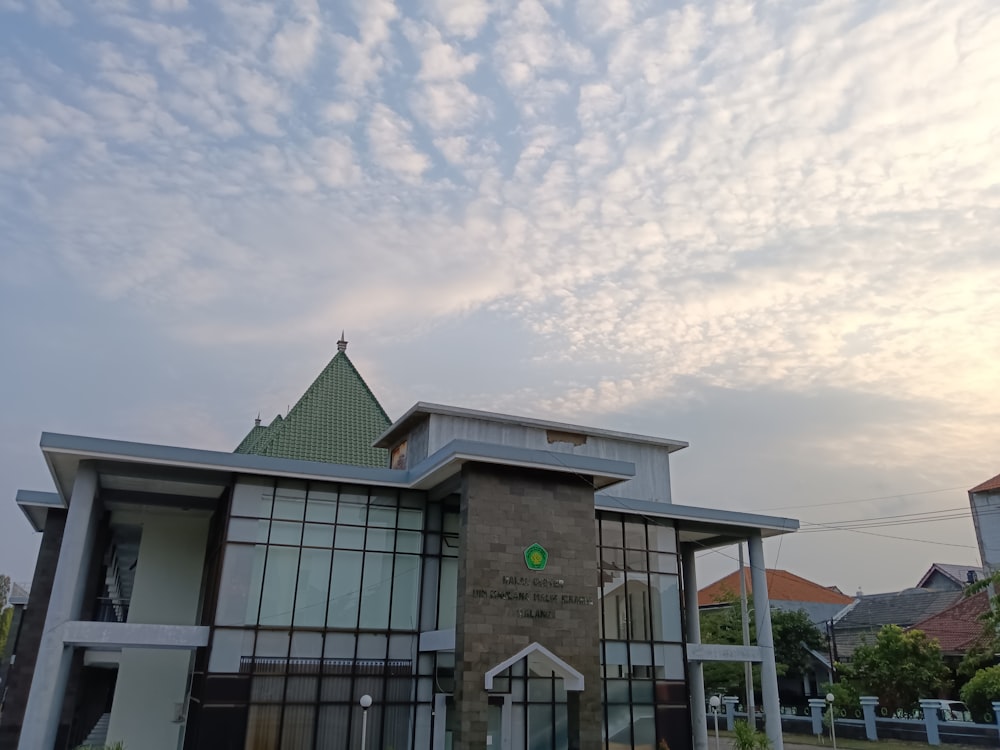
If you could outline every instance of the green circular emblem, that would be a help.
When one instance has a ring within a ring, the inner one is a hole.
[[[534,543],[524,550],[524,556],[526,565],[530,570],[539,571],[544,569],[547,563],[548,553],[539,543]]]

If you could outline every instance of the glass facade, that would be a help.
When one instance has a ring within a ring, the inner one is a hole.
[[[419,633],[454,628],[457,608],[459,514],[456,496],[429,503],[423,493],[359,486],[242,478],[234,489],[224,545],[213,628],[197,723],[189,728],[188,746],[256,750],[359,747],[362,715],[357,699],[367,693],[374,701],[367,713],[368,747],[419,750],[448,746],[452,732],[455,655],[449,651],[418,652]],[[676,532],[670,524],[600,513],[596,525],[600,578],[595,616],[600,617],[604,747],[655,750],[662,739],[674,750],[690,748]],[[567,746],[567,701],[562,680],[534,667],[529,658],[497,677],[490,699],[490,732],[509,732],[512,749],[559,750]]]

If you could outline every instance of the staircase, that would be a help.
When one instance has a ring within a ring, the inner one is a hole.
[[[89,747],[104,747],[106,743],[108,730],[110,721],[110,712],[101,715],[97,722],[80,747],[88,748]]]

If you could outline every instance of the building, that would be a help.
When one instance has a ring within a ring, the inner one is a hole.
[[[772,608],[789,611],[805,611],[814,624],[822,625],[842,611],[845,607],[853,602],[853,598],[844,594],[835,587],[826,587],[785,570],[777,569],[767,569],[766,574],[769,601]],[[719,606],[728,606],[728,602],[739,597],[740,588],[739,571],[734,572],[699,590],[699,607],[703,610]],[[752,593],[753,583],[750,569],[744,568],[743,573],[746,591]]]
[[[968,491],[971,510],[981,559],[985,573],[988,574],[1000,569],[1000,473],[974,487]]]
[[[977,566],[933,563],[917,584],[916,588],[921,588],[942,591],[961,591],[967,586],[982,578],[984,573],[983,569]]]
[[[106,740],[145,750],[312,748],[426,748],[635,748],[708,749],[702,662],[750,659],[761,663],[768,735],[781,750],[780,721],[761,539],[797,529],[793,520],[675,504],[671,495],[669,458],[686,442],[418,402],[392,425],[349,359],[342,339],[337,354],[289,413],[265,426],[258,422],[233,453],[45,433],[40,440],[56,492],[18,492],[17,501],[42,540],[0,736],[0,749],[47,750]],[[759,638],[750,648],[700,644],[694,552],[738,541],[749,542]]]
[[[10,617],[10,623],[6,640],[0,652],[0,720],[2,720],[3,710],[7,688],[7,676],[19,634],[24,610],[28,600],[28,592],[25,587],[13,581],[7,599],[7,603],[12,610]]]

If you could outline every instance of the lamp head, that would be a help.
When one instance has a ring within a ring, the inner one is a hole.
[[[373,701],[372,696],[366,694],[361,697],[359,702],[361,707],[364,709],[368,709],[372,705]]]
[[[827,693],[826,697],[826,701],[830,703],[834,702],[835,698],[834,694],[831,692],[832,693]]]
[[[721,701],[718,695],[713,695],[710,699],[709,703],[712,709],[716,710],[720,707]]]

